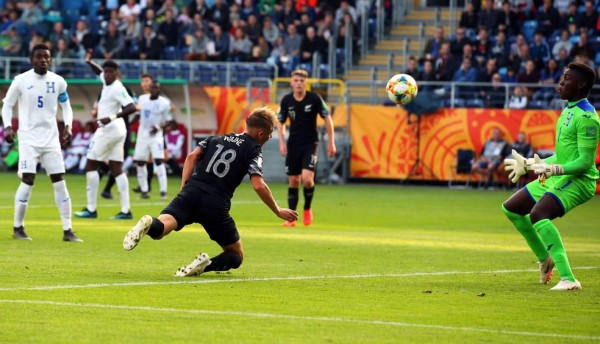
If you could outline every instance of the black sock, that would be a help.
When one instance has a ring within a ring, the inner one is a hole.
[[[156,218],[153,218],[152,223],[149,229],[147,234],[155,240],[161,238],[162,235],[164,230],[164,225],[161,221]]]
[[[115,184],[116,183],[115,178],[112,173],[109,173],[109,174],[108,178],[107,183],[104,189],[105,192],[109,192],[110,193],[112,188]]]
[[[152,180],[154,176],[154,164],[152,163],[148,163],[147,166],[148,173],[147,178],[148,188],[149,192],[151,190],[151,186]]]
[[[225,251],[213,258],[211,258],[211,263],[205,268],[204,272],[215,271],[227,271],[231,269],[237,269],[241,265],[242,261],[241,257],[236,253],[229,251]]]
[[[303,192],[305,200],[304,209],[305,210],[310,209],[314,193],[314,186],[311,188],[303,188]]]
[[[299,190],[298,188],[290,188],[292,187],[288,188],[288,204],[290,209],[295,210],[296,210],[298,202],[298,198]]]

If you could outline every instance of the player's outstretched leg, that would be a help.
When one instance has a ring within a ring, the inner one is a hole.
[[[186,277],[198,275],[204,272],[205,268],[211,263],[209,256],[205,253],[201,253],[189,264],[178,269],[174,276],[181,277]]]
[[[136,247],[141,239],[147,234],[153,222],[153,218],[149,215],[144,215],[130,231],[125,235],[123,243],[123,248],[128,251]]]

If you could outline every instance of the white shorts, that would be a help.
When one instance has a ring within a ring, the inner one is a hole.
[[[164,140],[163,135],[157,134],[153,136],[138,136],[135,146],[134,159],[136,161],[147,161],[149,157],[150,153],[155,161],[157,159],[165,160],[164,149]]]
[[[108,136],[102,131],[96,131],[93,136],[86,156],[88,160],[101,161],[111,161],[124,162],[124,145],[126,136]]]
[[[24,173],[36,173],[36,169],[38,162],[42,165],[48,175],[57,174],[65,174],[65,168],[62,153],[60,146],[44,147],[39,147],[31,146],[25,143],[21,142],[19,144],[19,157],[18,174],[20,177]]]

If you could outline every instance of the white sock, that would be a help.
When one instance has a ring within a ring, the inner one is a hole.
[[[143,192],[148,192],[148,188],[149,188],[147,179],[148,173],[148,171],[146,165],[142,165],[144,166],[136,166],[138,182],[141,190]]]
[[[167,190],[167,174],[166,167],[164,163],[158,165],[155,170],[157,172],[157,176],[159,184],[160,192],[166,192]]]
[[[58,208],[64,232],[72,228],[71,217],[72,212],[71,201],[68,190],[67,191],[66,183],[63,179],[61,181],[53,183],[55,201]]]
[[[118,176],[115,179],[120,196],[121,206],[121,212],[126,213],[130,213],[129,185],[128,180],[126,173],[123,173]]]
[[[25,184],[21,182],[16,192],[14,202],[14,227],[19,227],[24,225],[24,219],[32,189],[33,186]]]
[[[98,171],[90,171],[86,173],[87,187],[87,209],[91,212],[96,211],[97,207],[97,198],[99,182],[99,175]]]

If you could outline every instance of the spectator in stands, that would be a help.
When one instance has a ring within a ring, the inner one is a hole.
[[[478,34],[477,40],[473,43],[473,53],[478,65],[482,65],[484,62],[491,54],[492,43],[490,42],[487,29],[483,28],[480,28]]]
[[[83,173],[84,168],[87,161],[86,154],[93,135],[93,128],[94,130],[93,122],[90,121],[85,123],[81,132],[76,133],[73,139],[65,152],[65,159],[64,157],[65,168],[67,172],[74,171],[74,170],[78,173]]]
[[[236,2],[232,3],[229,9],[229,20],[230,24],[234,24],[236,22],[239,24],[241,20],[240,9],[240,7]],[[233,34],[234,30],[235,29],[230,28],[231,33]]]
[[[263,35],[266,40],[269,44],[273,45],[275,41],[280,34],[279,30],[276,25],[274,25],[272,20],[271,17],[265,17],[263,21],[262,35]]]
[[[126,26],[123,32],[123,39],[124,41],[126,54],[128,58],[136,58],[139,54],[138,38],[142,35],[142,28],[140,23],[136,15],[131,15],[126,17],[125,16]]]
[[[69,40],[70,44],[70,48],[74,57],[82,59],[85,57],[85,54],[88,49],[93,49],[96,44],[96,36],[87,29],[87,23],[83,20],[79,20],[76,25],[76,28],[72,32]]]
[[[518,33],[516,37],[515,42],[510,45],[510,49],[509,56],[510,61],[513,62],[515,57],[516,57],[520,54],[520,50],[521,46],[526,45],[528,45],[527,41],[525,37],[522,33]]]
[[[253,45],[252,52],[251,61],[254,62],[259,62],[263,63],[267,61],[267,59],[270,55],[271,51],[269,44],[263,36],[259,36],[258,41],[258,42],[254,47]]]
[[[511,150],[513,149],[522,156],[526,158],[530,158],[533,157],[533,149],[530,143],[528,142],[527,141],[527,137],[525,132],[521,131],[522,132],[519,132],[516,139],[511,146]]]
[[[483,89],[481,93],[481,97],[486,108],[503,108],[505,104],[506,99],[505,94],[505,88],[502,84],[501,76],[497,73],[494,73],[491,80],[492,86],[487,87]]]
[[[206,4],[205,0],[193,0],[195,1],[191,1],[190,8],[190,15],[192,18],[197,14],[199,14],[202,19],[206,18],[209,13],[209,8]]]
[[[188,30],[187,29],[192,23],[192,19],[189,13],[189,7],[187,6],[182,6],[179,14],[176,18],[176,22],[180,27],[180,32],[184,32]]]
[[[227,32],[229,28],[229,6],[222,0],[215,0],[213,5],[210,9],[207,15],[206,19],[208,20],[209,24],[213,24],[217,25],[221,27],[222,31]],[[214,42],[217,42],[216,38]],[[212,27],[214,25],[209,25]]]
[[[139,17],[140,22],[144,23],[146,21],[147,17],[147,11],[152,11],[154,15],[158,9],[154,0],[145,0],[145,6],[140,6],[141,8],[140,13],[138,17]]]
[[[12,27],[18,23],[19,19],[19,13],[15,10],[9,10],[6,16],[2,16],[2,18],[0,26],[0,33],[4,33],[5,31],[6,30]]]
[[[68,31],[64,28],[64,24],[60,21],[58,21],[54,23],[53,30],[50,34],[48,38],[48,40],[53,48],[56,47],[57,43],[59,39],[62,39],[69,42],[69,38]]]
[[[577,55],[586,54],[588,58],[594,58],[596,53],[595,49],[591,45],[589,42],[589,36],[587,30],[580,30],[580,38],[578,43],[570,50],[570,56],[573,60]]]
[[[509,55],[510,49],[509,45],[506,41],[506,34],[504,31],[500,31],[496,37],[496,42],[492,45],[489,56],[490,59],[495,59],[496,61],[497,67],[506,67],[509,63]]]
[[[567,67],[570,62],[572,62],[572,60],[566,50],[565,48],[559,50],[559,56],[557,60],[557,63],[560,70],[562,70]]]
[[[523,91],[523,89],[521,86],[517,86],[513,91],[513,92],[510,97],[506,106],[509,109],[525,109],[527,106],[527,97]]]
[[[452,57],[450,49],[450,42],[446,42],[441,45],[439,56],[435,61],[434,68],[436,75],[436,79],[440,81],[451,81],[454,74],[454,70],[452,66]]]
[[[22,48],[23,47],[21,37],[17,31],[13,26],[8,32],[8,44],[2,48],[2,56],[15,57],[21,56]]]
[[[179,39],[179,29],[177,24],[174,19],[174,11],[170,9],[165,11],[165,18],[163,22],[159,26],[158,34],[158,38],[163,42],[163,47],[177,47]]]
[[[211,39],[215,44],[214,51],[208,51],[208,59],[212,61],[226,61],[228,57],[230,40],[228,33],[224,33],[222,29],[219,25],[213,24],[210,26],[212,27],[213,35]]]
[[[188,27],[186,31],[187,34],[192,35],[198,30],[203,30],[206,34],[209,27],[207,24],[204,20],[201,14],[197,13],[192,16],[192,21],[190,25]]]
[[[525,71],[526,63],[528,60],[532,60],[533,59],[531,55],[529,46],[527,45],[522,45],[520,47],[518,56],[513,57],[512,65],[515,70],[519,74],[523,73]]]
[[[568,30],[564,29],[563,29],[560,36],[560,40],[555,43],[554,44],[552,48],[552,55],[555,59],[559,59],[559,52],[561,49],[565,49],[568,55],[568,52],[569,54],[571,50],[573,46],[573,45],[570,40],[570,34]]]
[[[153,30],[153,32],[157,32],[159,27],[159,24],[156,18],[156,14],[155,10],[151,9],[147,9],[145,13],[145,19],[140,21],[142,26],[143,27],[147,26],[151,26]]]
[[[36,29],[38,24],[43,22],[44,18],[44,15],[41,9],[41,6],[37,6],[33,0],[26,0],[20,2],[19,6],[23,9],[20,18],[21,22],[25,25],[25,32],[30,32]]]
[[[586,0],[584,4],[584,11],[580,16],[578,29],[585,28],[588,30],[591,30],[593,34],[597,33],[598,13],[594,4],[594,0]]]
[[[478,13],[475,11],[473,3],[469,1],[466,5],[465,10],[461,14],[461,18],[459,22],[459,27],[463,27],[466,30],[470,31],[470,33],[474,35],[474,34],[478,28],[478,24],[479,22],[478,17]]]
[[[325,40],[329,42],[334,35],[336,31],[336,26],[332,12],[326,12],[322,20],[317,23],[317,35],[322,36]]]
[[[303,39],[301,45],[300,52],[301,50],[301,63],[311,64],[315,53],[320,54],[321,63],[327,62],[327,43],[324,38],[316,35],[315,28],[311,26],[307,28],[306,35]]]
[[[141,8],[139,4],[138,5],[136,0],[127,0],[125,4],[121,5],[119,9],[119,17],[123,19],[125,19],[130,16],[134,16],[138,18],[141,12]]]
[[[249,15],[245,29],[246,34],[248,38],[252,43],[254,45],[258,44],[258,39],[260,35],[261,37],[262,31],[262,27],[258,21],[257,16],[253,14]]]
[[[230,44],[229,61],[234,62],[244,62],[249,59],[252,47],[252,44],[246,35],[242,28],[237,28],[234,37],[232,37]]]
[[[495,34],[498,26],[499,13],[494,7],[494,1],[485,1],[484,7],[479,13],[479,28],[486,28],[490,34]]]
[[[423,54],[426,59],[435,59],[438,57],[439,51],[441,44],[447,41],[444,35],[443,26],[439,26],[435,28],[434,38],[433,37],[427,41],[424,49]]]
[[[428,59],[423,61],[423,70],[421,71],[416,79],[420,82],[434,82],[438,81],[436,75],[433,65],[433,61]],[[426,92],[435,88],[435,85],[420,84],[419,88],[419,92]]]
[[[536,31],[534,35],[534,39],[530,46],[530,53],[532,58],[535,62],[538,67],[542,67],[550,58],[550,49],[548,45],[545,41],[541,31]]]
[[[53,61],[56,67],[55,68],[55,72],[61,75],[70,74],[70,69],[71,63],[64,60],[72,58],[71,53],[68,47],[66,39],[60,38],[57,42],[56,46],[52,46],[53,53],[52,51]]]
[[[410,56],[407,63],[407,68],[403,73],[411,76],[417,80],[419,80],[420,74],[416,58],[412,56]]]
[[[561,15],[561,28],[567,30],[568,30],[570,26],[574,26],[576,29],[579,18],[580,20],[579,15],[577,7],[577,3],[574,1],[572,1],[569,6],[567,11],[568,12],[563,15]]]
[[[467,57],[463,57],[462,63],[459,69],[455,73],[452,79],[453,82],[470,83],[475,82],[477,75],[477,69],[473,65],[472,59]],[[457,87],[458,96],[462,98],[472,97],[473,86],[462,85]]]
[[[308,27],[312,27],[316,29],[316,28],[313,21],[312,23],[308,14],[304,14],[300,15],[300,23],[296,26],[297,30],[297,32],[300,36],[305,37],[306,35],[306,31]]]
[[[528,59],[525,63],[525,70],[517,75],[517,83],[524,84],[524,83],[531,84],[537,84],[540,80],[540,74],[535,63],[533,59]],[[540,88],[532,86],[524,86],[524,92],[527,96],[529,98]]]
[[[340,3],[340,7],[336,10],[335,15],[335,21],[338,22],[342,21],[343,18],[345,14],[349,14],[351,16],[352,20],[355,25],[358,23],[358,15],[356,9],[352,6],[351,6],[347,0],[342,0]]]
[[[172,14],[172,18],[176,18],[179,14],[179,10],[177,6],[176,7],[173,0],[164,0],[162,5],[156,12],[156,13],[159,18],[161,17],[165,17],[165,19],[169,10]]]
[[[568,13],[568,11],[570,4],[574,1],[570,0],[555,0],[554,2],[554,6],[557,10],[558,11],[560,16],[562,17],[564,15]]]
[[[283,53],[283,42],[284,38],[282,36],[278,36],[272,46],[269,57],[267,58],[266,62],[273,65],[280,65],[280,57]]]
[[[541,100],[548,101],[553,98],[556,93],[554,86],[558,83],[560,78],[562,74],[562,69],[559,69],[556,60],[550,59],[547,63],[545,67],[541,70],[539,83],[550,87],[544,87],[535,93],[532,100]]]
[[[482,181],[487,181],[486,187],[491,186],[493,179],[493,175],[509,152],[509,145],[502,137],[502,133],[499,128],[494,128],[491,137],[483,146],[478,160],[475,161],[472,166],[472,172],[481,174],[482,178]]]
[[[285,0],[281,9],[276,12],[275,18],[275,22],[280,32],[286,32],[286,31],[290,24],[294,24],[298,16],[292,0]]]
[[[162,52],[162,42],[156,35],[153,30],[151,26],[145,26],[143,31],[143,35],[137,39],[137,45],[139,49],[139,59],[144,60],[159,60],[161,56]]]
[[[595,64],[594,63],[585,52],[582,52],[575,56],[574,61],[580,63],[585,64],[591,67],[592,69],[595,68]]]
[[[482,70],[478,72],[476,79],[477,82],[488,83],[492,82],[492,77],[497,73],[497,69],[496,60],[491,58],[486,61],[486,65]],[[486,87],[482,88],[482,92],[486,89],[484,88]]]
[[[106,60],[117,59],[121,58],[123,56],[125,47],[123,38],[121,34],[118,30],[116,24],[112,22],[108,23],[107,31],[102,37],[98,46],[97,50],[100,57]]]
[[[248,22],[250,16],[252,15],[256,17],[256,18],[260,17],[260,13],[254,3],[253,0],[243,0],[241,9],[240,10],[240,16],[242,20]]]
[[[212,44],[214,48],[214,43],[205,35],[204,30],[200,29],[195,32],[194,36],[188,35],[186,38],[186,43],[188,43],[188,51],[186,55],[186,60],[191,61],[207,61],[209,43]]]
[[[471,41],[466,37],[466,29],[463,27],[459,27],[456,29],[456,33],[454,38],[451,42],[451,54],[454,55],[461,55],[463,52],[463,47],[466,45],[470,45]]]
[[[543,0],[543,5],[539,9],[534,19],[539,23],[537,29],[542,33],[544,37],[548,37],[556,30],[560,28],[560,15],[557,9],[553,7],[553,0]]]
[[[299,36],[296,31],[296,27],[294,24],[290,24],[287,29],[287,36],[284,40],[283,50],[283,54],[280,58],[280,60],[283,64],[284,71],[287,75],[291,74],[291,71],[295,70],[300,60],[300,49],[302,41],[302,37]]]
[[[522,23],[519,19],[517,14],[511,5],[510,1],[504,0],[502,4],[502,9],[498,15],[498,32],[504,32],[509,35],[513,36],[520,32],[520,26]]]

